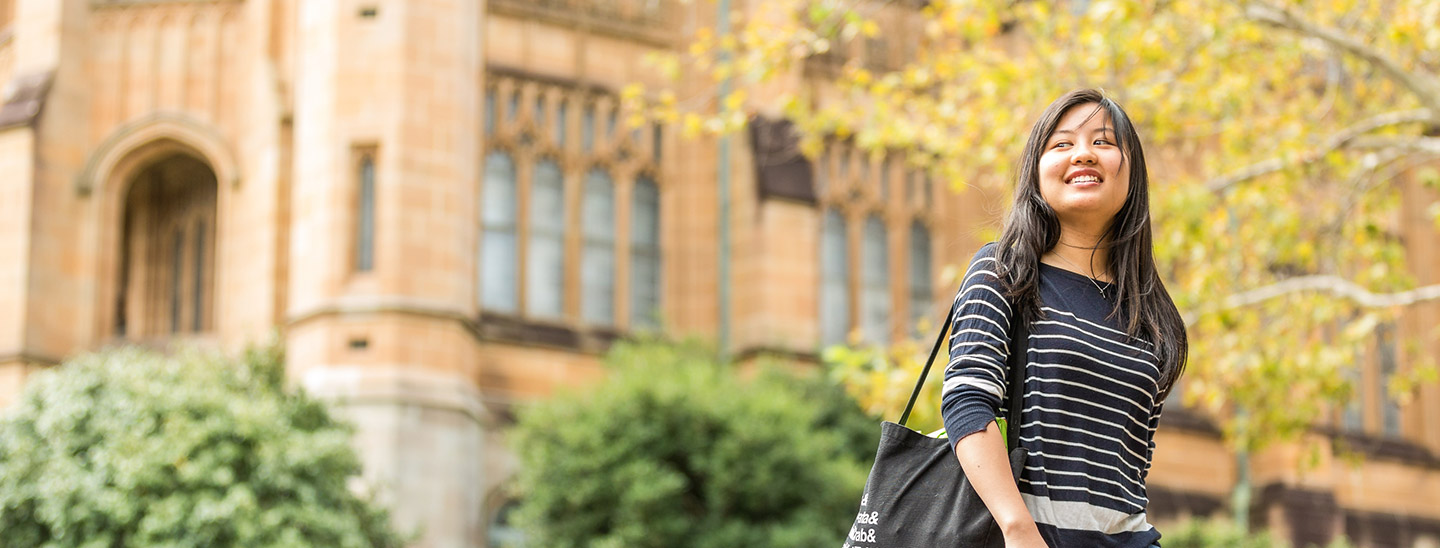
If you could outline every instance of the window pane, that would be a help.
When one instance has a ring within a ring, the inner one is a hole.
[[[536,163],[532,185],[530,220],[531,230],[528,248],[527,281],[527,312],[533,317],[555,319],[562,318],[564,313],[564,235],[565,227],[563,179],[558,164],[548,159]]]
[[[484,177],[482,218],[485,226],[511,224],[515,223],[516,205],[516,175],[513,161],[508,153],[496,151],[486,155]]]
[[[655,182],[647,176],[642,175],[636,179],[633,197],[631,238],[633,244],[658,249],[659,241],[659,203],[658,188]]]
[[[545,121],[545,103],[543,95],[536,95],[534,107],[533,120],[537,128],[543,128]]]
[[[599,244],[592,242],[586,242],[581,259],[584,266],[580,271],[582,287],[582,316],[587,323],[602,325],[614,325],[615,250],[612,244]]]
[[[375,196],[374,166],[372,158],[367,155],[361,161],[359,177],[359,199],[357,219],[356,256],[356,262],[355,267],[357,271],[365,272],[373,269],[373,252]]]
[[[196,228],[193,263],[192,311],[192,332],[202,332],[203,326],[203,298],[205,274],[204,268],[206,225],[205,220],[200,220]]]
[[[831,210],[826,212],[822,226],[821,249],[821,289],[819,307],[819,313],[821,332],[821,344],[827,346],[845,342],[849,324],[850,309],[847,290],[848,282],[848,265],[845,221],[838,211]]]
[[[513,230],[507,231],[487,229],[484,234],[482,242],[481,265],[481,276],[482,308],[505,313],[516,313],[518,306],[517,279],[515,269],[517,252],[515,242],[516,236]]]
[[[582,318],[589,323],[612,325],[614,320],[615,262],[615,213],[613,184],[608,172],[596,168],[587,175],[584,187],[581,220],[584,247],[581,260],[581,296]]]
[[[659,241],[659,203],[658,188],[654,181],[644,175],[636,179],[633,195],[631,238],[631,328],[654,329],[659,327],[661,307],[661,275]]]
[[[881,344],[888,342],[891,302],[888,276],[889,260],[885,226],[879,218],[873,216],[866,220],[862,241],[861,318],[862,335],[867,342]]]
[[[180,317],[182,312],[183,262],[184,242],[182,230],[176,230],[173,237],[172,254],[170,309],[170,332],[175,333],[179,332],[181,321]]]
[[[507,313],[518,312],[518,267],[516,241],[516,176],[513,162],[507,153],[496,151],[486,156],[484,183],[482,194],[482,230],[480,275],[481,301],[482,308]]]
[[[932,317],[931,303],[932,297],[931,274],[931,248],[929,232],[921,223],[912,223],[910,234],[910,296],[911,324],[910,329],[914,329],[916,336],[925,335],[918,328],[922,321]],[[927,323],[936,324],[933,320]]]
[[[607,240],[613,242],[615,231],[614,196],[612,180],[608,172],[601,169],[592,169],[586,176],[582,209],[582,222],[584,238],[588,241],[595,240]]]

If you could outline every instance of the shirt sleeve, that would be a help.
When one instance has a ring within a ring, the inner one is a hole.
[[[1155,436],[1162,413],[1164,405],[1164,400],[1160,400],[1155,403],[1151,418],[1148,422],[1148,427],[1149,431],[1147,452],[1143,470],[1141,476],[1141,482],[1145,481],[1151,468],[1153,461],[1153,455],[1156,447]]]
[[[998,262],[994,256],[994,244],[988,244],[977,253],[970,264],[955,300],[949,344],[949,361],[945,371],[941,408],[942,418],[952,444],[969,435],[985,430],[998,414],[1007,388],[1009,330],[1012,313],[998,277]]]

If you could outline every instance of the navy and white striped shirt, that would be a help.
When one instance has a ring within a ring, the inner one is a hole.
[[[1041,263],[1039,273],[1040,318],[1030,324],[1023,390],[1019,440],[1030,455],[1019,482],[1020,494],[1050,547],[1150,547],[1161,535],[1147,522],[1145,481],[1154,448],[1153,436],[1161,413],[1159,361],[1150,343],[1126,336],[1118,317],[1109,319],[1112,305],[1086,276]],[[987,245],[975,254],[958,295],[942,398],[942,414],[951,442],[985,429],[992,420],[1007,413],[1007,373],[1012,310],[1000,284],[994,244]]]

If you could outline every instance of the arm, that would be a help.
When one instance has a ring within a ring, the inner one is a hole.
[[[964,437],[955,444],[956,455],[968,479],[1005,534],[1007,546],[1044,546],[1036,525],[1023,502],[1016,484],[1011,479],[1009,460],[1005,450],[1005,440],[996,424],[993,420],[984,430]]]
[[[949,364],[946,369],[941,412],[959,462],[982,500],[1005,532],[1007,547],[1045,547],[1033,519],[1024,505],[1017,487],[1012,480],[1004,439],[995,420],[1007,387],[1011,310],[998,278],[992,245],[981,249],[971,262],[956,300],[952,333],[949,342]]]

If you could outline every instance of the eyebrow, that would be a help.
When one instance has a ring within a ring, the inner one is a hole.
[[[1056,129],[1052,135],[1064,133],[1069,134],[1074,134],[1078,132],[1076,130],[1066,129]],[[1100,133],[1109,132],[1114,134],[1114,129],[1107,127],[1101,127],[1094,131]]]

